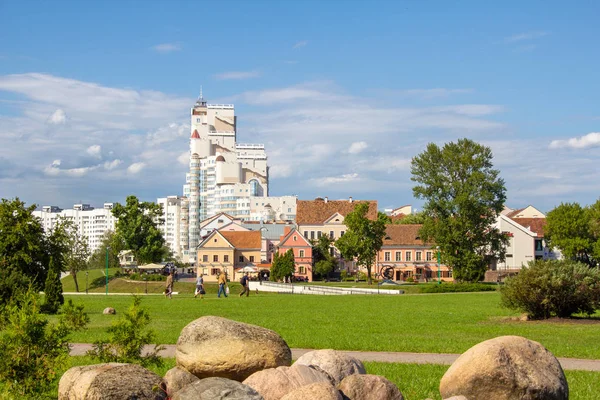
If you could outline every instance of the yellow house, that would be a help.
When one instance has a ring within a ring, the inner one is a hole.
[[[246,267],[256,267],[261,261],[261,235],[260,231],[239,231],[215,230],[208,235],[197,247],[197,257],[198,263],[197,274],[203,273],[205,282],[216,282],[221,271],[225,271],[229,280],[236,281],[241,275],[240,269]]]

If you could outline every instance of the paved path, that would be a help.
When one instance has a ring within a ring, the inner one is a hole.
[[[356,351],[341,351],[362,361],[371,361],[391,363],[404,363],[431,364],[450,365],[458,358],[459,354],[416,353],[402,352],[378,352]],[[558,358],[561,365],[564,370],[600,371],[600,360],[565,358]],[[72,344],[71,355],[76,356],[84,355],[86,351],[92,348],[92,344],[82,344]],[[160,354],[164,357],[175,358],[175,345],[165,345],[165,349]],[[311,349],[292,349],[292,358],[297,359],[302,355],[313,350]]]

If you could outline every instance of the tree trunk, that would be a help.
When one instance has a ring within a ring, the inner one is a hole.
[[[367,279],[368,285],[372,285],[371,270],[371,265],[369,264],[367,264]]]
[[[73,270],[70,271],[70,272],[73,277],[74,281],[75,287],[76,292],[79,292],[78,282],[77,279],[77,274],[76,276],[77,271]]]

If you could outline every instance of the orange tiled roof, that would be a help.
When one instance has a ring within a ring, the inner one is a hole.
[[[546,218],[510,218],[515,222],[526,228],[528,228],[532,231],[536,233],[538,237],[544,237],[544,229],[546,225]]]
[[[237,249],[261,249],[261,231],[219,231],[220,234],[227,240]]]
[[[383,241],[383,246],[396,245],[427,245],[420,238],[419,231],[422,225],[418,224],[386,224],[386,235]]]
[[[194,130],[193,134],[192,132],[191,138],[198,139],[200,139],[200,136],[197,130]]]
[[[353,211],[356,205],[362,203],[369,203],[369,208],[366,216],[373,221],[377,218],[377,200],[367,200],[363,201],[357,200],[351,202],[347,200],[330,200],[326,202],[325,200],[297,200],[296,224],[300,225],[321,224],[336,213],[340,213],[344,217],[349,213]]]

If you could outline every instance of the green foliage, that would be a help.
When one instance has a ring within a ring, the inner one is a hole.
[[[0,384],[10,397],[19,398],[42,398],[55,382],[64,366],[69,354],[68,338],[71,332],[84,326],[87,321],[82,306],[74,306],[71,301],[56,324],[50,324],[44,315],[40,314],[40,297],[32,287],[22,294],[18,302],[12,302],[3,309],[2,328],[0,335]]]
[[[545,237],[550,243],[550,245],[559,248],[565,257],[585,263],[589,266],[596,266],[600,259],[600,199],[596,203],[588,207],[582,207],[577,203],[563,203],[548,213],[547,218],[547,224],[545,228]]]
[[[584,313],[590,315],[600,308],[600,272],[597,268],[591,269],[583,264],[567,260],[549,260],[545,261],[537,260],[521,270],[517,276],[508,279],[501,290],[503,306],[525,312],[531,319],[544,319],[556,316],[563,318],[567,318],[576,313]]]
[[[144,346],[154,343],[156,337],[154,331],[146,329],[150,322],[150,315],[148,311],[141,307],[141,298],[134,295],[134,300],[129,310],[125,313],[108,328],[109,337],[108,341],[95,341],[93,350],[87,352],[88,355],[98,359],[101,362],[112,362],[135,363],[143,366],[154,365],[158,366],[162,365],[162,360],[158,353],[165,348],[159,345],[155,345],[154,349],[147,354],[143,355],[143,350]]]
[[[99,246],[91,255],[88,262],[88,269],[104,269],[106,266],[106,257],[107,249],[108,247],[109,268],[116,268],[120,267],[119,256],[120,251],[124,250],[122,242],[119,241],[115,233],[111,231],[107,231],[103,235]]]
[[[330,253],[330,249],[334,242],[328,235],[322,235],[315,241],[313,241],[313,255],[314,267],[313,271],[316,279],[321,278],[323,279],[329,276],[330,273],[334,272],[337,265],[336,259]]]
[[[494,291],[498,289],[495,285],[491,285],[478,283],[445,283],[439,284],[435,284],[427,285],[420,287],[420,293],[444,293],[467,292],[473,292]]]
[[[49,270],[47,276],[44,292],[44,302],[42,306],[42,312],[50,314],[55,314],[64,303],[62,284],[60,280],[60,268],[54,257],[51,255]]]
[[[165,275],[159,274],[146,274],[134,273],[125,277],[131,280],[144,281],[166,281],[167,277]],[[115,277],[117,276],[115,273]]]
[[[396,224],[416,224],[420,225],[424,224],[426,215],[422,212],[418,212],[413,214],[409,214],[400,219],[395,221]]]
[[[446,144],[441,148],[431,142],[424,152],[413,158],[411,166],[412,180],[418,184],[412,189],[415,197],[426,201],[423,211],[425,218],[420,233],[423,240],[427,242],[434,242],[441,247],[442,261],[453,269],[453,276],[458,281],[476,282],[482,279],[491,258],[504,260],[507,238],[497,229],[492,226],[502,210],[506,199],[504,181],[499,177],[500,171],[493,169],[491,149],[468,139],[460,139],[457,143],[451,142]]]
[[[367,269],[367,278],[370,285],[372,283],[371,270],[376,254],[382,247],[385,234],[385,222],[380,218],[374,221],[367,218],[369,207],[369,203],[360,203],[355,206],[354,210],[346,215],[344,222],[347,228],[346,234],[336,241],[336,246],[344,258],[348,260],[356,258],[359,265],[364,265]]]
[[[295,260],[293,250],[289,249],[285,254],[281,255],[275,252],[274,256],[271,269],[270,278],[271,281],[277,281],[282,280],[293,275],[295,271]]]
[[[383,222],[385,224],[392,224],[392,219],[387,215],[386,214],[379,211],[378,212],[377,217],[379,221]]]
[[[0,205],[0,270],[2,270],[2,278],[0,282],[0,304],[6,304],[17,289],[8,285],[4,279],[10,278],[11,282],[19,284],[19,290],[24,290],[23,283],[30,281],[36,289],[41,290],[46,278],[46,269],[49,259],[48,242],[41,224],[39,220],[32,215],[36,205],[27,206],[17,198],[13,200],[2,199]],[[17,275],[22,275],[25,279],[21,279]]]
[[[165,241],[161,231],[158,228],[155,221],[160,221],[162,214],[162,207],[157,204],[149,202],[140,202],[136,196],[128,196],[126,200],[126,205],[124,206],[118,203],[114,205],[112,212],[118,220],[116,228],[116,237],[122,244],[124,248],[132,251],[136,260],[140,264],[144,264],[161,261],[168,255],[165,251]]]

